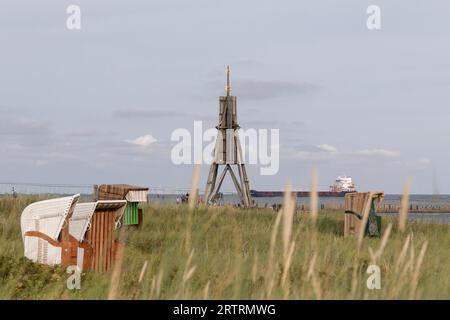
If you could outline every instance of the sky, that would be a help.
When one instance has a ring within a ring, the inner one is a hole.
[[[340,1],[255,1],[165,0],[141,1],[43,0],[39,1],[1,0],[0,16],[0,182],[64,183],[69,184],[128,183],[154,187],[189,188],[193,165],[175,165],[171,160],[171,150],[177,142],[171,141],[172,131],[184,127],[193,133],[194,121],[203,121],[203,128],[213,128],[218,122],[218,97],[224,94],[226,64],[231,66],[232,94],[238,97],[238,121],[243,129],[279,129],[280,166],[276,175],[261,175],[259,164],[247,165],[252,190],[283,190],[287,177],[291,178],[295,189],[308,190],[312,168],[318,168],[319,189],[326,190],[338,175],[351,175],[358,190],[381,190],[387,193],[402,193],[406,178],[412,177],[412,193],[450,193],[450,124],[450,19],[450,2],[437,0],[419,1],[344,0]],[[366,25],[368,6],[375,4],[381,8],[381,30],[369,30]],[[74,4],[81,8],[81,30],[69,30],[66,25],[68,6]],[[203,164],[201,182],[203,188],[209,168]],[[223,190],[231,190],[231,182],[227,181]]]

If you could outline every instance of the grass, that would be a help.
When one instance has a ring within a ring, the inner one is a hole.
[[[396,220],[383,217],[383,230],[387,230],[390,222],[393,226],[383,234],[383,239],[364,238],[359,249],[356,239],[343,239],[343,213],[319,211],[315,223],[305,214],[276,213],[264,210],[242,210],[229,207],[198,207],[192,210],[183,205],[144,205],[144,223],[140,230],[123,230],[121,236],[126,245],[120,270],[116,272],[112,290],[115,298],[126,299],[311,299],[450,299],[450,224],[408,223],[401,233]],[[106,299],[111,292],[111,272],[104,274],[85,272],[82,276],[81,289],[72,291],[65,286],[68,276],[64,267],[52,267],[34,264],[23,258],[23,249],[19,222],[21,213],[26,205],[39,199],[31,197],[14,199],[0,199],[0,299]],[[369,290],[366,285],[368,266],[374,262],[381,268],[381,290]]]

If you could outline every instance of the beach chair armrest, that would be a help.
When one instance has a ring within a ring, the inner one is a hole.
[[[51,238],[47,235],[41,232],[37,231],[28,231],[23,235],[30,237],[35,237],[40,238],[46,241],[55,247],[61,247],[61,243]]]
[[[351,210],[345,210],[345,214],[350,214],[355,215],[358,219],[362,220],[362,215],[359,214]]]

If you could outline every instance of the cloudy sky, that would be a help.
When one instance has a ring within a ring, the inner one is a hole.
[[[244,128],[280,129],[280,170],[276,176],[260,176],[258,164],[248,168],[252,189],[282,189],[287,177],[292,177],[295,188],[308,189],[311,168],[318,167],[320,189],[327,189],[337,175],[351,174],[359,190],[383,190],[389,193],[401,193],[406,177],[412,176],[414,193],[450,193],[450,105],[450,2],[438,0],[418,1],[345,0],[341,1],[213,1],[207,0],[185,1],[112,1],[72,0],[36,1],[2,0],[0,14],[0,181],[79,184],[121,182],[151,186],[186,187],[190,185],[192,165],[173,165],[169,153],[175,143],[170,140],[171,133],[178,128],[193,130],[194,120],[202,120],[205,128],[216,126],[218,111],[218,96],[223,95],[225,65],[231,64],[233,94],[238,97],[239,123]],[[371,3],[381,7],[381,30],[368,31],[366,9]],[[68,30],[66,9],[71,3],[81,7],[81,30]],[[208,168],[203,165],[202,180],[204,185]]]

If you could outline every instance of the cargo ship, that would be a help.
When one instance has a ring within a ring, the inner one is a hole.
[[[330,187],[330,191],[318,191],[318,197],[344,197],[348,193],[356,192],[354,184],[351,177],[345,176],[338,176],[335,181]],[[251,197],[282,197],[285,191],[264,191],[250,190]],[[309,197],[310,193],[309,191],[294,191],[297,197]]]

